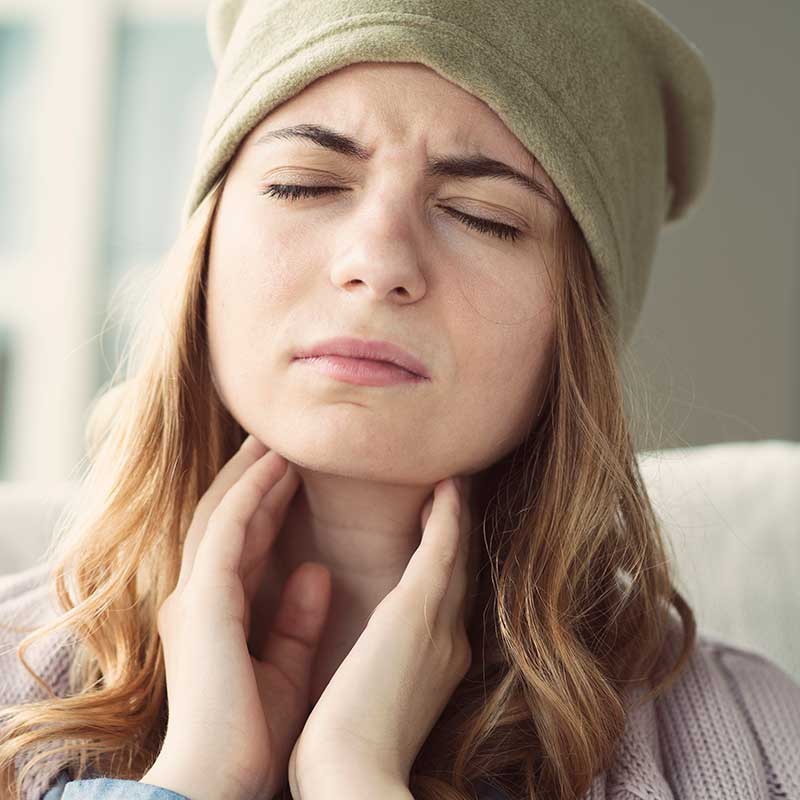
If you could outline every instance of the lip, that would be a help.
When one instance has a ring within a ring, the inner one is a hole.
[[[425,379],[402,368],[387,362],[365,359],[357,359],[334,355],[327,355],[295,359],[295,363],[307,365],[332,378],[348,383],[367,386],[385,386],[403,383],[423,383]]]
[[[380,363],[384,362],[399,367],[418,379],[430,380],[430,376],[424,364],[409,352],[391,342],[378,340],[369,340],[350,337],[337,337],[319,342],[309,348],[300,349],[295,354],[295,359],[300,359],[330,356],[339,356],[349,359],[357,359]]]

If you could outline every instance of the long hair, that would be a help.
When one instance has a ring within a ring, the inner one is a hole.
[[[629,711],[624,692],[638,684],[648,690],[641,703],[664,692],[686,665],[697,636],[694,614],[674,586],[669,542],[662,534],[640,474],[623,400],[618,333],[610,314],[606,288],[581,231],[560,197],[560,214],[553,229],[554,334],[546,393],[521,445],[482,473],[475,485],[481,550],[477,600],[468,631],[473,653],[472,665],[425,741],[411,769],[410,789],[418,800],[468,800],[477,782],[494,782],[512,796],[532,800],[569,800],[583,795],[596,775],[610,766]],[[168,721],[164,659],[156,622],[158,610],[178,581],[184,537],[199,499],[247,435],[221,402],[211,378],[205,316],[208,244],[225,172],[192,216],[163,261],[150,295],[145,295],[134,340],[87,418],[87,467],[59,520],[46,558],[60,606],[58,618],[21,639],[16,655],[51,697],[0,709],[5,725],[0,748],[0,792],[20,799],[24,780],[48,758],[76,779],[99,776],[139,780],[158,756]],[[73,637],[67,696],[58,696],[26,663],[23,653],[36,639],[67,629]],[[678,659],[663,659],[674,623],[673,607],[681,617],[683,640]],[[21,771],[15,762],[28,755]],[[288,781],[280,796],[289,799]]]

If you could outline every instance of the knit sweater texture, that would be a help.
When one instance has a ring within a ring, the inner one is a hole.
[[[763,655],[700,632],[689,662],[675,683],[658,698],[631,710],[611,768],[596,776],[583,800],[800,800],[800,685],[782,668]],[[39,564],[18,573],[0,576],[0,622],[19,626],[39,626],[57,617],[57,602],[46,564]],[[0,707],[48,697],[17,659],[16,646],[25,634],[0,629]],[[29,647],[25,658],[59,697],[67,696],[70,655],[75,638],[61,632]],[[106,775],[66,783],[65,798],[124,797],[124,781],[107,779],[108,794],[96,793]],[[23,800],[39,800],[58,782],[64,783],[66,776],[47,762],[23,787]],[[664,656],[674,659],[680,644],[680,624],[677,619]],[[637,700],[644,690],[639,686],[626,692],[626,700]],[[16,765],[21,766],[30,756],[19,756]],[[145,787],[130,781],[130,788],[140,790]],[[142,796],[131,791],[130,798]]]

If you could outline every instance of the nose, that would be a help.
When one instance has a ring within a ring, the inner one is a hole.
[[[353,212],[343,232],[349,243],[332,266],[331,279],[337,286],[353,291],[357,289],[369,292],[377,299],[392,298],[395,302],[404,303],[414,302],[424,295],[426,283],[420,264],[421,256],[417,236],[414,232],[412,203],[399,201],[396,188],[390,196],[388,189],[376,189],[371,199],[365,201],[362,208]]]

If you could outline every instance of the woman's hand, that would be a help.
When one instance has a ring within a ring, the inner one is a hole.
[[[185,540],[179,582],[158,611],[158,628],[164,650],[169,708],[168,728],[160,756],[141,781],[160,785],[193,798],[272,798],[285,782],[289,755],[308,713],[311,670],[328,607],[330,585],[321,566],[306,562],[287,578],[272,629],[261,652],[251,657],[248,647],[251,603],[263,578],[270,552],[301,479],[285,460],[250,435],[217,476],[198,504]]]
[[[424,741],[471,665],[471,650],[466,629],[468,598],[469,505],[461,497],[453,478],[436,484],[433,497],[421,511],[422,539],[396,587],[377,605],[360,637],[341,664],[313,708],[290,756],[289,783],[294,798],[314,797],[317,788],[328,789],[339,779],[344,786],[369,777],[385,780],[387,785],[408,785],[411,767]]]

